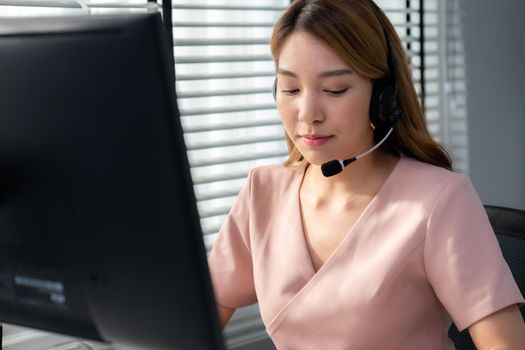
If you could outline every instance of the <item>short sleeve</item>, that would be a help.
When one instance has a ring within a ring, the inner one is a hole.
[[[208,262],[211,278],[217,303],[230,308],[237,308],[255,303],[257,301],[255,291],[253,273],[253,268],[249,234],[249,218],[251,195],[251,172],[247,181],[241,190],[236,201],[221,228],[211,251]]]
[[[454,174],[452,178],[441,192],[430,213],[425,240],[425,266],[428,278],[437,296],[453,320],[460,331],[487,316],[507,306],[525,302],[503,257],[498,243],[483,206],[468,177],[461,174]]]

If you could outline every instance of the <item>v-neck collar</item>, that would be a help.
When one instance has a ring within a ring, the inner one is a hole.
[[[298,175],[298,186],[296,186],[296,210],[299,220],[299,226],[298,230],[300,243],[306,259],[305,263],[308,267],[311,279],[323,272],[338,253],[347,243],[347,241],[351,240],[360,224],[368,216],[369,216],[382,194],[387,191],[389,186],[399,169],[401,164],[404,160],[404,156],[400,154],[400,158],[384,182],[379,190],[361,213],[358,218],[341,241],[322,265],[316,272],[311,255],[307,245],[304,227],[304,221],[302,215],[300,196],[300,192],[307,168],[306,166]]]

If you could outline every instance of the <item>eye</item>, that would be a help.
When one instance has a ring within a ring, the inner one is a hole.
[[[286,90],[282,90],[282,92],[288,95],[295,95],[299,93],[299,89],[288,89]]]
[[[337,90],[331,90],[325,89],[324,91],[332,95],[340,95],[346,92],[349,88],[343,88],[345,89]]]

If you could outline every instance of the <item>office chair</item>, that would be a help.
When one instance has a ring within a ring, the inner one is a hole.
[[[485,205],[485,207],[491,224],[496,235],[504,257],[510,268],[522,294],[525,295],[525,211],[494,206]],[[467,329],[459,333],[454,323],[449,330],[449,337],[454,343],[457,350],[476,350]],[[525,320],[525,306],[521,306],[520,311]]]

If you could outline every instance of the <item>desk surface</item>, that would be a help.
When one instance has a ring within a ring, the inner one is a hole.
[[[53,333],[6,324],[3,327],[2,350],[124,350],[126,349],[95,342],[78,339]]]

